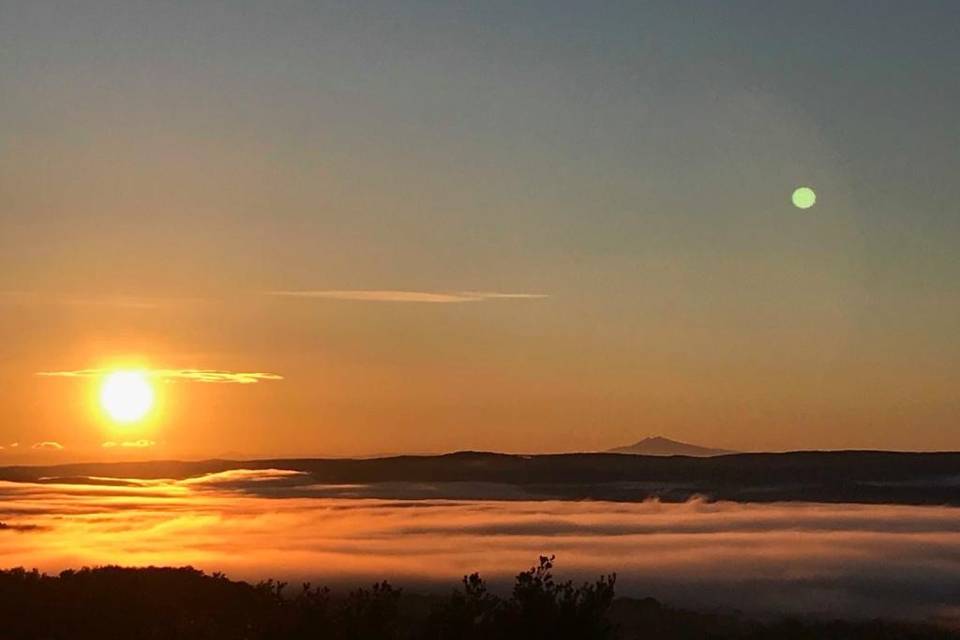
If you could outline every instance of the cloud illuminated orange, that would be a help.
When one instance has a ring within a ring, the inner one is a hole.
[[[204,369],[154,369],[143,372],[152,378],[164,380],[185,380],[204,383],[221,383],[252,384],[264,381],[273,381],[284,380],[283,376],[275,373],[259,372],[238,372]],[[36,375],[47,377],[60,377],[75,378],[98,377],[111,373],[113,369],[99,368],[88,369],[38,372]]]
[[[37,450],[51,450],[56,451],[63,450],[65,447],[61,444],[55,441],[44,441],[33,444],[31,448]]]
[[[617,568],[617,591],[625,595],[649,595],[705,607],[718,607],[779,614],[818,610],[830,615],[878,616],[895,608],[900,616],[923,618],[948,614],[954,605],[949,596],[960,575],[957,509],[937,506],[814,504],[657,503],[360,499],[350,498],[305,500],[285,485],[312,480],[295,471],[234,469],[185,480],[155,479],[52,477],[38,483],[0,481],[0,497],[9,531],[3,533],[0,555],[51,573],[76,566],[114,563],[137,566],[153,564],[191,565],[248,579],[328,580],[332,577],[351,583],[387,578],[407,584],[437,584],[477,570],[495,584],[507,584],[516,572],[544,552],[556,553],[563,576],[581,580]]]
[[[104,448],[148,448],[153,446],[156,444],[153,440],[141,439],[140,440],[130,441],[110,441],[104,442],[101,446]]]

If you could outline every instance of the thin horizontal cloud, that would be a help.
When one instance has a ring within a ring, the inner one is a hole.
[[[295,298],[377,302],[455,303],[476,302],[501,299],[544,299],[550,296],[540,293],[516,293],[471,291],[451,292],[439,292],[388,290],[289,290],[266,292],[266,295]]]
[[[156,443],[154,441],[146,439],[140,439],[133,441],[107,441],[102,444],[102,448],[146,448],[153,447]]]
[[[55,441],[44,441],[33,444],[31,448],[35,450],[42,450],[59,451],[64,449],[65,447],[61,444]]]
[[[161,380],[184,380],[203,383],[219,383],[252,384],[264,381],[273,381],[284,380],[283,376],[275,373],[259,372],[237,372],[207,369],[153,369],[143,371],[144,375]],[[92,377],[101,377],[115,371],[114,369],[100,368],[87,369],[37,372],[37,375],[47,377],[85,378]]]
[[[181,379],[205,383],[225,383],[252,384],[264,381],[275,381],[284,380],[283,376],[275,373],[261,372],[234,372],[219,370],[195,369],[163,369],[150,371],[150,375],[163,379]]]
[[[251,490],[276,485],[285,486],[302,484],[311,475],[306,472],[272,468],[267,469],[234,469],[181,480],[178,484],[200,488],[209,487],[224,489]]]

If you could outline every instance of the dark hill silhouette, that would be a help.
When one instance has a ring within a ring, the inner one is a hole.
[[[422,494],[407,494],[407,487],[430,488],[429,498],[507,498],[594,499],[634,501],[655,497],[665,501],[684,501],[694,496],[743,502],[798,501],[960,505],[960,453],[917,453],[874,451],[811,451],[807,452],[734,454],[708,457],[627,455],[607,453],[524,455],[466,452],[435,456],[403,456],[375,459],[305,459],[174,461],[69,464],[56,466],[0,468],[0,480],[31,482],[84,482],[84,478],[145,479],[181,479],[237,469],[283,469],[301,472],[272,483],[239,481],[218,487],[281,495],[292,488],[305,497],[304,487],[328,487],[334,485],[363,485],[366,497],[426,497]]]
[[[630,445],[608,449],[609,453],[618,453],[663,456],[670,456],[679,455],[697,457],[706,457],[730,454],[735,451],[711,448],[695,445],[673,440],[660,436],[646,438]]]

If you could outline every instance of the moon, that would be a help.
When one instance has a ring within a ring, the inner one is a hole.
[[[815,205],[817,196],[815,192],[811,187],[803,186],[794,190],[792,194],[792,201],[793,205],[800,209],[808,209]]]
[[[153,406],[155,398],[154,391],[146,375],[138,371],[116,371],[105,377],[100,390],[100,404],[108,416],[114,421],[120,424],[130,424],[140,421],[149,413]]]

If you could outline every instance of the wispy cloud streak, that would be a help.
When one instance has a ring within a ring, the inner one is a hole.
[[[516,293],[471,291],[449,292],[436,292],[393,290],[288,290],[265,292],[265,295],[293,298],[320,299],[350,301],[426,303],[444,304],[513,299],[544,299],[550,296],[540,293]]]
[[[65,447],[58,442],[54,441],[41,441],[43,442],[38,442],[32,445],[31,449],[38,450],[59,451],[64,449]]]
[[[101,447],[110,449],[113,448],[127,448],[142,449],[152,447],[156,444],[154,441],[146,439],[141,439],[133,441],[108,441],[103,443]]]
[[[152,369],[143,371],[144,375],[161,380],[184,380],[203,383],[221,383],[252,384],[264,381],[275,381],[284,380],[283,376],[275,373],[259,372],[237,372],[207,369]],[[102,368],[37,372],[37,375],[45,377],[85,378],[94,377],[101,377],[114,371],[114,369]]]

